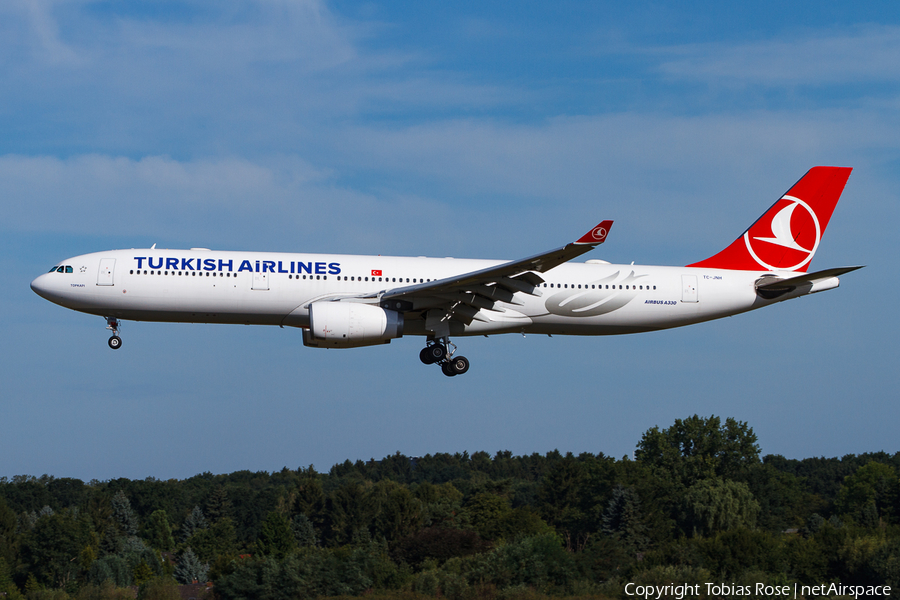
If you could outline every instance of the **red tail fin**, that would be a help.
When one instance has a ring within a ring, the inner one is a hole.
[[[781,270],[806,272],[818,246],[851,172],[852,168],[819,166],[811,169],[781,198],[740,237],[729,246],[714,256],[687,266],[740,270]]]

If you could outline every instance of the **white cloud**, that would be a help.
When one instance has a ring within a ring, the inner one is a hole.
[[[279,156],[256,162],[237,158],[179,161],[161,155],[137,159],[101,155],[81,155],[66,159],[9,155],[0,158],[0,220],[7,231],[68,233],[88,236],[113,234],[140,239],[161,238],[184,244],[225,248],[313,251],[378,252],[404,228],[403,215],[414,214],[427,221],[440,222],[446,218],[446,209],[428,198],[390,192],[376,196],[336,185],[332,173],[315,168],[295,156]],[[426,231],[411,231],[407,237],[412,243],[429,239]],[[404,248],[404,241],[389,242],[387,248]]]
[[[81,64],[82,59],[72,46],[62,41],[57,21],[53,17],[54,6],[61,3],[48,0],[12,0],[0,11],[10,17],[4,30],[12,35],[13,39],[26,43],[36,60],[49,65],[58,65],[73,66]],[[14,30],[20,27],[19,19],[24,20],[25,27],[16,34]]]
[[[764,85],[768,86],[801,85],[844,85],[863,82],[900,82],[900,26],[867,26],[824,33],[814,32],[799,33],[795,36],[744,43],[715,43],[680,46],[666,49],[659,69],[671,78],[697,80],[727,85]]]

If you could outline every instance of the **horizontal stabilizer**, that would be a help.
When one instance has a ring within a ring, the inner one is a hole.
[[[793,288],[805,285],[813,285],[819,282],[836,277],[863,268],[863,266],[853,266],[851,267],[842,267],[834,268],[784,279],[772,277],[764,277],[757,283],[756,290],[781,290],[789,287]]]

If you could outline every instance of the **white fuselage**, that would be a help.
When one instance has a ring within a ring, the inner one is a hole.
[[[71,267],[39,276],[31,285],[39,295],[68,308],[105,317],[142,321],[252,324],[309,327],[309,304],[319,299],[358,295],[438,280],[500,264],[506,261],[466,259],[211,251],[203,249],[181,250],[140,249],[102,252],[73,257],[58,266]],[[736,314],[784,300],[838,286],[837,277],[766,301],[756,293],[755,282],[768,271],[743,271],[701,268],[606,264],[601,261],[563,264],[541,275],[545,282],[537,286],[540,296],[517,293],[512,303],[500,302],[454,335],[477,335],[508,332],[524,332],[573,335],[607,335],[666,329]],[[428,335],[423,319],[406,321],[405,335]]]

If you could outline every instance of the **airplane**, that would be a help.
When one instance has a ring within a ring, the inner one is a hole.
[[[850,174],[852,168],[819,166],[812,168],[734,242],[712,257],[683,267],[619,265],[596,259],[578,263],[570,262],[606,241],[613,221],[605,220],[575,241],[556,249],[514,261],[470,259],[221,251],[198,248],[184,250],[136,249],[92,253],[66,259],[32,281],[31,288],[44,299],[74,310],[104,317],[112,334],[107,343],[111,349],[120,349],[119,320],[273,325],[301,328],[303,345],[318,348],[350,348],[385,344],[409,334],[427,338],[419,356],[424,364],[438,364],[446,376],[466,374],[471,364],[450,340],[454,337],[511,333],[561,335],[615,335],[666,329],[722,318],[839,286],[839,276],[863,267],[857,265],[806,273]]]

